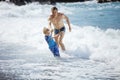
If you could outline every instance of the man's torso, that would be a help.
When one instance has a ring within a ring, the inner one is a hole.
[[[55,29],[59,29],[63,27],[64,25],[62,16],[64,15],[62,13],[58,13],[58,14],[55,18],[52,14],[51,17],[50,21],[52,22],[53,26],[54,24]]]

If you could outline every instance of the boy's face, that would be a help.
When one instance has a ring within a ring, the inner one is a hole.
[[[46,29],[46,33],[49,34],[50,34],[50,30],[48,29]]]

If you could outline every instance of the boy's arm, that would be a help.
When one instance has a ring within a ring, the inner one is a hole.
[[[52,36],[53,30],[52,28],[50,31],[51,36]]]
[[[55,38],[59,36],[59,34],[56,34],[56,36],[55,34],[53,38]]]

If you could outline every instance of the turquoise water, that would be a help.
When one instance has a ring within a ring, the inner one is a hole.
[[[120,29],[120,4],[119,2],[115,2],[113,3],[106,3],[102,4],[92,3],[86,3],[82,4],[84,3],[67,4],[62,4],[65,6],[71,8],[73,14],[69,15],[70,19],[71,17],[71,22],[76,25],[83,26],[89,26],[89,25],[102,28],[103,29],[111,28],[116,29]]]

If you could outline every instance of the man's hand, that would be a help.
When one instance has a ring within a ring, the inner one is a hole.
[[[59,36],[59,34],[56,34],[56,36],[55,34],[53,38],[55,38]]]

